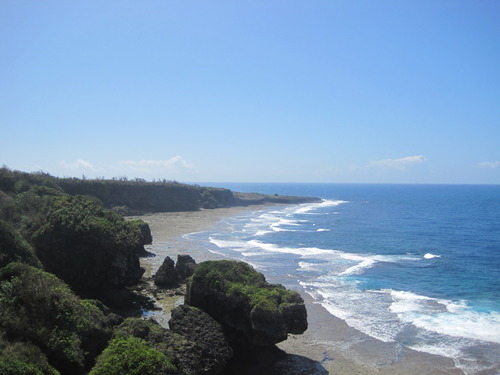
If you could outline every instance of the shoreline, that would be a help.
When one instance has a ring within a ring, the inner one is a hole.
[[[310,374],[379,375],[464,375],[463,371],[455,367],[453,359],[416,351],[393,343],[385,343],[362,333],[349,326],[342,320],[330,314],[324,307],[317,303],[305,291],[300,291],[305,302],[308,313],[309,328],[303,335],[290,335],[288,339],[276,345],[288,354],[288,359],[281,365],[287,370],[282,373],[302,375]],[[213,253],[202,247],[196,247],[183,237],[188,234],[210,230],[223,218],[237,215],[249,211],[263,210],[271,205],[263,204],[254,206],[221,208],[189,212],[179,212],[157,213],[135,216],[149,223],[153,237],[153,244],[145,246],[147,251],[153,253],[154,257],[141,258],[141,266],[147,269],[143,277],[146,283],[152,283],[152,277],[167,255],[176,260],[178,254],[187,254],[193,257],[197,263],[208,260],[224,259],[224,257]],[[183,302],[183,296],[174,290],[167,290],[154,294],[155,302],[164,310],[146,314],[168,328],[169,310]],[[312,373],[311,362],[316,363]],[[259,375],[265,375],[260,370]]]

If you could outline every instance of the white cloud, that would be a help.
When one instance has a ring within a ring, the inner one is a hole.
[[[193,164],[186,161],[180,156],[175,156],[165,160],[140,160],[136,161],[132,160],[124,161],[118,163],[132,168],[138,170],[161,169],[170,171],[174,170],[185,169],[192,170],[195,168]]]
[[[417,164],[423,163],[427,159],[422,155],[416,155],[414,156],[409,156],[401,158],[391,159],[387,159],[371,161],[369,162],[368,167],[384,168],[404,170],[406,167]]]
[[[500,161],[496,161],[492,162],[483,162],[477,164],[481,167],[496,168],[500,168]]]
[[[63,160],[59,163],[64,167],[70,169],[86,169],[93,170],[95,169],[93,165],[89,162],[81,159],[79,159],[74,162],[68,162],[64,160]]]

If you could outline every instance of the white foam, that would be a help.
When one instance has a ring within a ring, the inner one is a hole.
[[[317,263],[303,262],[302,261],[298,263],[299,267],[298,271],[312,271],[317,270],[318,266],[319,266]]]
[[[304,256],[318,255],[325,254],[331,254],[333,250],[329,250],[312,247],[290,248],[292,247],[280,247],[274,244],[262,242],[257,240],[251,240],[246,243],[253,247],[257,247],[269,252],[286,253]]]
[[[365,269],[373,267],[376,263],[377,262],[375,259],[371,258],[366,258],[358,264],[354,266],[350,267],[339,274],[341,276],[352,275],[357,274],[361,274]]]
[[[248,249],[248,244],[244,241],[236,241],[228,240],[216,239],[212,237],[209,237],[209,241],[213,244],[220,248],[228,248],[242,250]]]
[[[317,203],[301,204],[299,208],[294,211],[295,214],[302,214],[307,213],[310,211],[326,207],[332,207],[337,206],[343,203],[348,203],[348,201],[338,200],[324,200],[321,202]]]
[[[330,229],[321,228],[316,230],[318,232],[328,232],[332,230]]]
[[[463,301],[458,302],[442,299],[437,299],[418,295],[410,292],[396,291],[389,291],[394,302],[390,305],[390,310],[398,315],[399,319],[404,322],[413,324],[417,327],[441,334],[457,337],[500,343],[500,314],[496,312],[479,312],[475,311]]]
[[[429,259],[438,258],[442,257],[440,255],[436,255],[431,253],[427,253],[422,257],[425,259]]]

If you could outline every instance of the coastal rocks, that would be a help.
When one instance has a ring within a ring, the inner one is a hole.
[[[307,314],[303,300],[297,292],[287,290],[284,286],[267,283],[264,276],[246,263],[237,261],[224,260],[203,262],[198,265],[192,277],[188,280],[185,303],[189,305],[201,308],[222,325],[233,348],[238,349],[254,346],[269,346],[287,339],[288,333],[301,334],[307,329]]]
[[[169,361],[177,367],[183,375],[216,375],[220,373],[231,355],[230,348],[224,348],[224,340],[216,345],[214,339],[222,339],[221,334],[221,328],[207,316],[191,311],[181,309],[177,314],[177,323],[173,324],[181,333],[163,328],[154,321],[132,318],[126,319],[122,325],[115,331],[115,337],[133,336],[146,341],[150,346],[163,353]],[[184,335],[185,331],[182,326],[193,328],[197,322],[207,325],[198,330],[199,336]]]
[[[179,278],[181,282],[185,282],[188,277],[192,276],[197,266],[197,264],[195,260],[189,255],[187,255],[179,254],[177,258],[176,268]]]
[[[155,285],[161,288],[172,288],[178,286],[180,282],[185,282],[187,278],[193,274],[197,266],[195,261],[190,255],[178,255],[177,262],[176,264],[171,258],[167,256],[156,273],[153,277]]]
[[[203,360],[205,363],[201,366],[205,369],[202,373],[206,374],[217,374],[222,371],[233,354],[233,351],[226,340],[221,325],[206,313],[199,309],[185,305],[181,305],[172,310],[169,326],[172,331],[181,335],[203,347],[206,355]]]
[[[145,239],[138,227],[141,223],[137,221],[129,222],[122,217],[108,210],[104,209],[96,203],[79,196],[59,196],[51,198],[50,209],[44,222],[32,236],[32,240],[38,257],[43,265],[44,269],[56,275],[69,284],[77,293],[92,297],[107,289],[116,289],[134,285],[138,283],[144,273],[144,269],[140,267],[138,249],[143,248]]]
[[[164,287],[174,287],[178,285],[179,277],[177,270],[176,270],[174,261],[169,257],[167,256],[164,260],[162,264],[156,273],[153,277],[154,282],[156,286],[163,288]]]

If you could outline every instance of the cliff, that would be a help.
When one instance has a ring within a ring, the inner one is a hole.
[[[184,184],[173,181],[156,181],[150,182],[140,179],[133,180],[121,179],[95,179],[57,178],[44,173],[28,173],[10,170],[6,168],[0,168],[0,190],[9,196],[28,191],[34,187],[47,187],[71,195],[82,195],[95,200],[107,208],[115,210],[125,215],[136,214],[148,212],[194,211],[202,209],[211,209],[220,207],[245,206],[259,204],[294,204],[321,201],[317,198],[258,194],[254,193],[243,193],[233,192],[227,189]],[[0,197],[0,207],[3,199],[7,204],[8,197]]]

